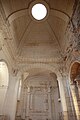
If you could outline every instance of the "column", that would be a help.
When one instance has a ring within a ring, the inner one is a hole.
[[[66,99],[65,95],[64,82],[67,82],[65,81],[67,80],[64,81],[64,78],[60,77],[58,81],[59,85],[60,94],[62,107],[63,111],[63,118],[64,120],[68,120],[68,114],[67,111],[68,113],[67,108]]]
[[[51,102],[51,95],[50,86],[48,89],[48,97],[49,109],[49,114],[48,118],[51,120],[53,120],[52,117],[52,110],[51,106],[52,108],[51,104],[52,100]]]
[[[69,77],[67,73],[62,77],[64,78],[64,82],[63,82],[65,90],[66,103],[67,107],[68,117],[69,120],[74,119],[72,120],[76,120],[76,116],[74,106],[72,95],[70,86]]]
[[[80,79],[78,82],[78,87],[79,99],[80,97]]]
[[[30,87],[28,87],[27,92],[27,103],[25,104],[27,104],[26,108],[27,106],[26,111],[26,117],[27,119],[26,120],[30,119],[29,118],[29,112],[30,100]]]
[[[79,114],[79,110],[77,97],[76,90],[74,82],[72,85],[71,83],[71,91],[73,100],[75,112],[76,114],[76,120],[80,120]]]
[[[17,76],[10,74],[9,85],[6,95],[6,97],[4,105],[4,114],[8,116],[10,120],[15,120],[16,111],[17,101],[17,96],[19,83],[19,79],[18,76]]]
[[[79,79],[77,81],[76,79],[77,85],[77,92],[76,95],[77,93],[77,97],[78,109],[78,115],[80,120],[80,75],[79,74]]]
[[[27,90],[26,85],[24,88],[23,86],[23,91],[22,98],[23,96],[22,105],[22,109],[21,118],[24,119],[26,118],[26,107],[27,97],[26,99],[27,94]]]

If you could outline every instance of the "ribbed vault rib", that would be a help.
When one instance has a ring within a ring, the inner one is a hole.
[[[31,29],[32,25],[31,25],[32,21],[30,20],[30,21],[27,26],[25,28],[24,32],[20,40],[20,42],[18,47],[18,54],[20,54],[21,49],[22,50],[22,46],[23,46],[24,40],[26,39],[26,37],[29,33]],[[25,38],[25,39],[24,39]]]
[[[66,16],[70,19],[71,17],[65,12],[57,9],[51,8],[49,9],[60,13],[65,15]]]
[[[17,10],[13,12],[9,15],[6,17],[6,21],[7,20],[12,16],[15,14],[19,13],[17,12],[22,12],[28,10],[29,8],[30,7],[26,8],[25,8]],[[70,16],[65,12],[57,9],[51,8],[49,9],[52,10],[56,12],[60,12],[58,13],[63,14],[66,16],[70,19]]]
[[[8,19],[8,20],[10,24],[15,20],[19,18],[19,17],[28,16],[28,9],[20,11],[19,11],[11,15]]]
[[[70,17],[65,14],[63,14],[65,13],[57,10],[51,9],[49,14],[52,14],[55,18],[55,16],[62,20],[66,22],[66,23],[69,22],[70,18]]]
[[[22,9],[16,10],[10,14],[6,17],[6,20],[10,19],[8,18],[15,14],[21,11],[24,11],[28,9],[29,8],[24,8]]]
[[[53,36],[55,36],[57,42],[60,50],[59,49],[61,57],[63,56],[62,52],[62,48],[61,47],[57,36],[56,35],[56,34],[48,21],[48,19],[46,22],[47,26],[51,33],[52,37],[53,39],[54,37]]]
[[[6,17],[6,20],[12,21],[14,20],[22,15],[24,15],[25,12],[28,12],[29,7],[28,8],[19,9],[19,10],[17,10],[11,13],[11,14]],[[63,11],[57,9],[54,9],[54,8],[50,8],[50,12],[52,11],[54,13],[54,15],[56,14],[56,16],[61,17],[64,21],[67,21],[68,18],[70,20],[70,16],[68,14]],[[57,14],[56,13],[57,13]],[[15,16],[15,17],[14,17]]]

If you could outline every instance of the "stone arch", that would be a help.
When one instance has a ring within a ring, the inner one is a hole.
[[[6,71],[0,71],[4,73],[5,72],[5,75],[2,78],[5,77],[7,81],[7,86],[9,82],[9,69],[8,69],[8,65],[7,62],[5,60],[0,60],[0,63],[1,63],[1,67],[4,67],[0,69],[6,70]],[[3,65],[3,66],[2,65]],[[5,67],[5,68],[4,68]],[[7,76],[6,75],[7,75]],[[5,76],[6,76],[6,77]],[[1,78],[0,78],[1,79]]]
[[[23,72],[28,71],[29,69],[33,69],[33,68],[42,68],[42,69],[50,70],[51,72],[55,73],[57,75],[57,80],[60,80],[58,78],[61,77],[61,75],[60,72],[57,69],[56,70],[54,66],[48,65],[47,64],[43,64],[44,63],[30,64],[30,65],[25,65],[25,66],[23,66],[20,69],[18,73],[18,75],[21,75]],[[57,72],[55,73],[55,71]],[[57,73],[57,74],[56,73]]]
[[[6,62],[8,61],[4,59],[0,59],[0,62],[4,62],[6,65],[8,69],[8,73],[12,72],[11,71],[11,68],[8,62]]]
[[[80,64],[80,61],[78,60],[74,60],[76,61],[72,61],[70,64],[69,71],[69,82],[71,78],[71,74],[70,76],[71,73],[71,70],[74,65],[76,64]]]
[[[20,67],[20,71],[19,69],[18,75],[21,76],[22,74],[30,69],[39,68],[45,69],[51,71],[51,73],[55,73],[56,75],[55,78],[57,75],[58,85],[59,85],[60,97],[59,101],[61,102],[62,110],[63,111],[67,111],[67,107],[65,99],[64,89],[62,79],[62,77],[58,69],[56,68],[55,70],[55,67],[47,64],[39,63],[35,63],[37,64],[28,64],[21,66]],[[64,95],[64,100],[63,98]],[[61,113],[60,115],[62,115]],[[58,74],[56,74],[56,73],[57,73]]]
[[[73,62],[70,67],[69,75],[70,83],[71,93],[73,100],[73,105],[76,119],[79,120],[80,119],[79,115],[80,111],[79,100],[80,102],[80,61],[77,61],[77,60]]]
[[[42,111],[42,108],[44,111],[45,107],[45,103],[44,103],[42,98],[44,98],[44,99],[49,101],[49,104],[46,102],[46,105],[50,105],[48,106],[50,107],[48,108],[47,108],[51,115],[50,116],[50,117],[53,116],[52,118],[57,119],[55,118],[59,118],[59,114],[57,113],[62,112],[61,110],[62,110],[62,107],[59,101],[59,96],[57,82],[57,75],[55,74],[55,70],[49,67],[50,68],[46,68],[49,66],[41,66],[39,63],[39,65],[35,67],[35,65],[30,67],[30,66],[26,68],[27,67],[23,67],[23,69],[21,69],[20,73],[21,71],[21,73],[26,71],[30,69],[38,68],[42,68],[41,70],[43,69],[48,69],[47,72],[44,70],[44,73],[43,71],[39,74],[27,77],[23,82],[22,91],[24,91],[24,94],[21,94],[21,98],[19,102],[18,101],[18,106],[23,99],[25,100],[20,104],[22,104],[21,107],[19,106],[16,111],[17,111],[17,116],[19,115],[20,117],[20,114],[22,119],[26,117],[24,116],[27,116],[32,117],[27,114],[29,113],[24,112],[26,113],[22,112],[22,116],[21,113],[19,111],[21,108],[23,112],[23,108],[26,111],[28,111],[29,107],[28,109],[29,105],[32,110],[33,108],[33,107],[35,104],[36,102],[37,103],[35,107],[34,106],[34,112],[36,112],[35,108],[39,111],[40,110]],[[28,92],[30,93],[30,96],[26,97],[28,94],[25,93]],[[49,93],[51,92],[53,96],[51,96],[51,99],[49,96],[50,94]],[[51,100],[54,101],[54,104],[52,101],[52,106],[50,103]],[[40,92],[38,93],[42,95],[41,96],[37,96],[38,92]],[[28,97],[32,98],[30,99],[32,100],[28,101]],[[41,105],[38,104],[37,100],[38,98],[38,102],[39,101]],[[33,97],[34,99],[35,103],[33,101],[32,103]],[[44,117],[43,113],[41,112],[42,116]],[[51,111],[49,110],[51,109],[48,109],[50,108],[53,110]],[[41,107],[44,106],[44,109]],[[45,92],[45,96],[43,95]],[[26,101],[28,102],[26,105]],[[33,102],[34,104],[33,106],[32,104]],[[60,108],[60,109],[56,109],[59,108]],[[33,93],[34,91],[34,95]],[[48,93],[49,95],[47,95]],[[27,108],[26,106],[27,104]],[[57,111],[59,110],[61,111]],[[30,112],[32,112],[31,110]],[[36,114],[38,114],[37,112]],[[35,114],[34,115],[35,117]]]
[[[3,106],[4,108],[4,104],[6,96],[7,91],[9,84],[9,72],[7,62],[4,60],[0,60],[0,114],[3,114],[3,108],[4,110]]]

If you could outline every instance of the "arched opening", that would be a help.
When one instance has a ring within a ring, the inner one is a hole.
[[[61,112],[62,114],[62,109],[60,99],[59,88],[56,74],[51,72],[52,71],[49,71],[41,69],[32,69],[28,71],[29,73],[28,75],[26,71],[25,74],[26,75],[22,75],[22,78],[21,82],[22,80],[20,87],[21,85],[20,89],[21,89],[19,92],[18,101],[19,99],[19,104],[16,111],[17,111],[16,114],[16,119],[21,118],[19,119],[36,120],[50,120],[48,119],[54,120],[52,119],[58,120],[60,117]]]
[[[74,62],[71,68],[70,75],[70,83],[72,84],[70,84],[72,96],[73,100],[74,106],[75,111],[77,120],[79,120],[80,118],[80,63],[79,62],[75,62],[75,64]]]
[[[0,115],[4,114],[3,113],[3,107],[6,94],[8,86],[9,76],[8,68],[5,62],[4,61],[0,61]]]

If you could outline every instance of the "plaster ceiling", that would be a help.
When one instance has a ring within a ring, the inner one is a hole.
[[[12,41],[8,41],[10,48],[14,55],[18,57],[18,59],[43,59],[41,60],[48,59],[58,59],[60,60],[62,56],[61,55],[63,54],[64,48],[65,43],[64,36],[66,29],[68,23],[73,11],[74,0],[43,0],[45,1],[39,0],[39,2],[44,2],[48,5],[49,9],[49,13],[47,18],[44,20],[40,22],[33,20],[31,17],[29,9],[30,9],[30,5],[36,0],[1,0],[2,7],[7,20],[9,29],[12,36]]]

